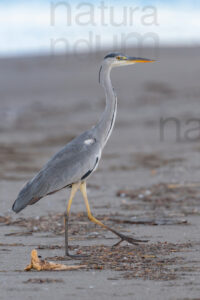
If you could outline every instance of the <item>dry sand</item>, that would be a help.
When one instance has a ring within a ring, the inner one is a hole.
[[[88,267],[84,270],[65,272],[24,272],[23,268],[29,263],[31,250],[36,247],[43,258],[48,257],[57,261],[62,261],[64,240],[62,216],[69,192],[65,190],[45,198],[16,215],[11,211],[11,206],[23,184],[37,172],[41,167],[56,151],[73,137],[94,124],[104,109],[104,93],[97,80],[100,62],[105,53],[96,53],[89,62],[87,55],[79,57],[70,56],[27,58],[17,58],[0,60],[0,186],[1,190],[0,213],[1,230],[0,235],[0,299],[169,299],[200,299],[199,279],[200,263],[199,245],[200,183],[200,136],[199,131],[200,67],[199,48],[168,48],[159,50],[158,62],[113,70],[112,79],[118,98],[119,107],[115,129],[106,147],[98,170],[89,180],[88,192],[93,213],[106,223],[125,233],[149,240],[148,244],[137,246],[122,244],[116,249],[112,251],[110,246],[118,241],[113,235],[89,223],[86,216],[82,198],[79,193],[73,203],[70,231],[70,241],[73,252],[89,252],[89,258],[65,263],[86,263]],[[175,117],[177,130],[173,122],[166,124],[164,139],[160,138],[160,118]],[[152,57],[152,49],[144,49],[143,56]],[[128,53],[134,54],[134,49]]]

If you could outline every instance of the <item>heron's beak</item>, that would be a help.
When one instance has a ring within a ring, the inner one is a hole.
[[[155,62],[155,60],[145,58],[135,57],[127,57],[127,63],[144,63]]]

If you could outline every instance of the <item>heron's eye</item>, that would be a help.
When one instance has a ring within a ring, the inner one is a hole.
[[[125,60],[128,59],[124,56],[117,56],[116,59],[119,60]]]

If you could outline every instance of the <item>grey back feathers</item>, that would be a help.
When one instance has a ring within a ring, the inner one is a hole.
[[[85,178],[89,176],[94,168],[96,167],[98,162],[100,158],[100,146],[97,141],[95,136],[93,136],[92,131],[86,131],[86,132],[74,139],[63,147],[58,153],[51,158],[51,159],[33,179],[28,182],[20,192],[16,200],[13,205],[13,211],[18,212],[24,208],[29,204],[33,204],[45,196],[51,194],[72,184],[81,180],[81,178]]]

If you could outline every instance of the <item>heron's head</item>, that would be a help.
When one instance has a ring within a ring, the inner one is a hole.
[[[104,58],[104,61],[107,62],[110,66],[115,67],[121,66],[130,65],[137,63],[143,63],[154,62],[155,60],[145,58],[137,57],[128,56],[120,53],[109,53],[111,54],[107,54]]]

